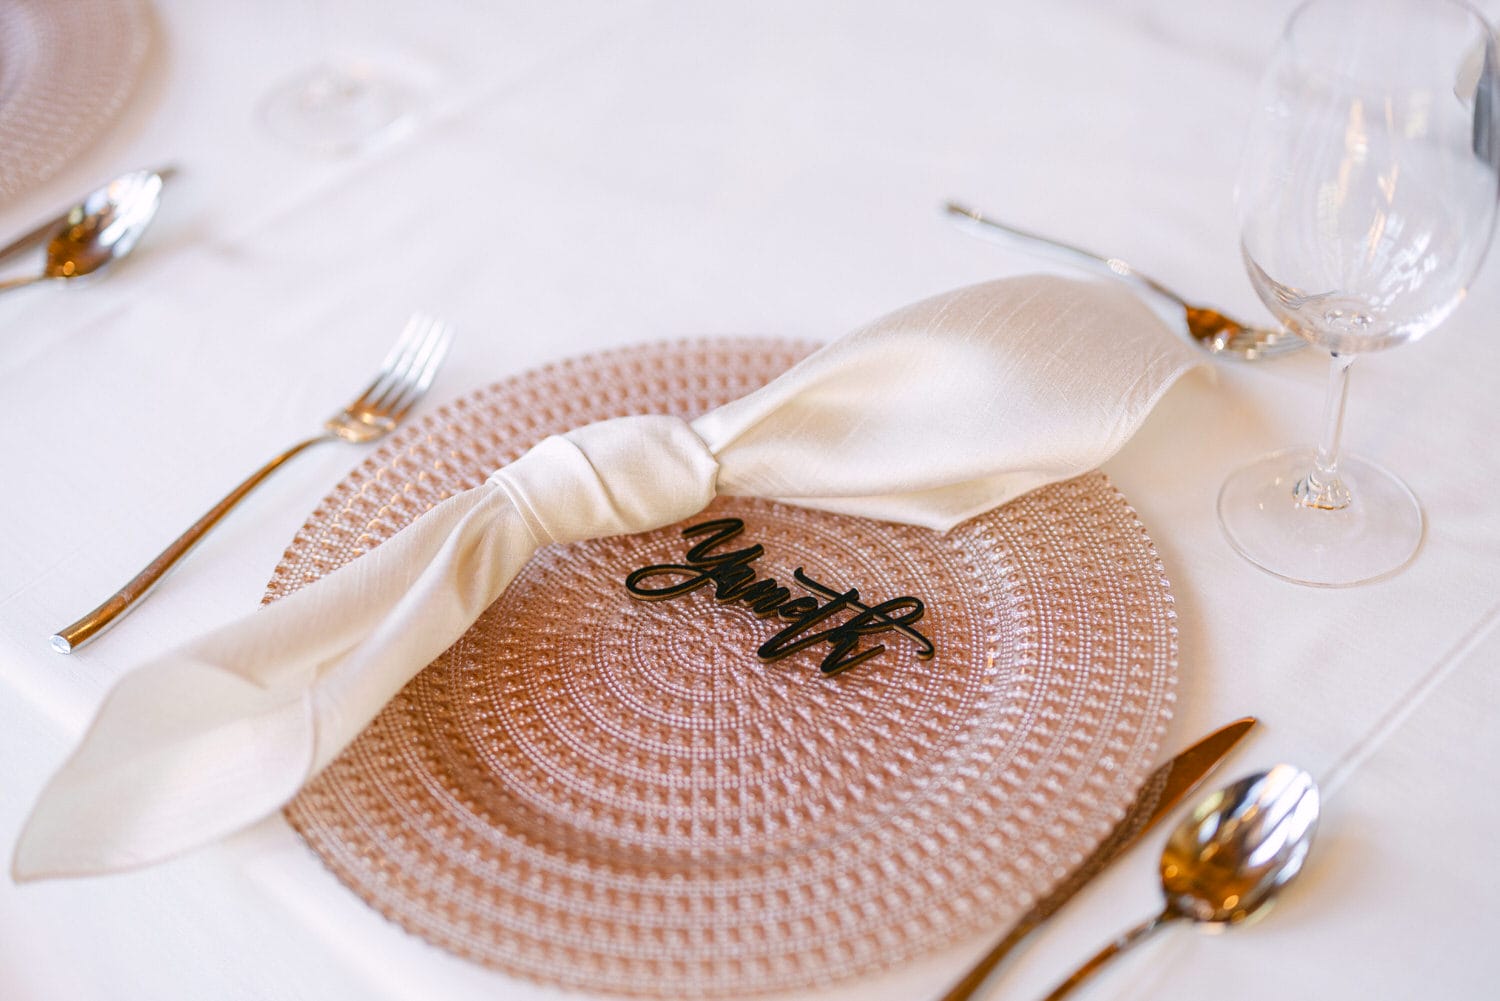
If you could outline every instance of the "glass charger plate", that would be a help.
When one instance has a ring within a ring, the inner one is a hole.
[[[720,499],[703,515],[652,533],[543,548],[467,634],[411,682],[369,728],[286,809],[287,817],[325,864],[371,906],[420,937],[491,967],[547,983],[602,992],[677,998],[746,995],[830,983],[896,964],[1004,926],[1084,858],[1122,816],[1155,758],[1172,708],[1177,636],[1170,590],[1154,549],[1133,511],[1100,472],[1038,490],[946,534],[747,499]],[[333,490],[296,536],[268,586],[268,602],[331,571],[549,435],[601,418],[655,411],[691,416],[748,392],[796,362],[808,345],[747,339],[657,345],[589,356],[509,379],[447,406],[401,433]],[[820,670],[827,646],[764,662],[755,650],[780,627],[704,589],[664,602],[633,599],[624,579],[641,566],[683,562],[686,528],[719,517],[742,519],[746,531],[726,547],[764,546],[754,570],[802,594],[793,571],[877,601],[912,595],[926,603],[918,628],[937,649],[929,660],[911,638],[888,632],[882,654],[831,677]]]
[[[134,86],[144,61],[150,37],[149,17],[144,0],[10,0],[0,5],[0,135],[7,138],[0,146],[0,201],[51,175],[102,133],[116,116]]]

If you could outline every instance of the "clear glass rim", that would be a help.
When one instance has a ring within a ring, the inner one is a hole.
[[[1476,37],[1483,38],[1485,47],[1493,54],[1496,46],[1495,31],[1487,17],[1466,0],[1401,0],[1409,8],[1426,16],[1436,17],[1446,13],[1460,18],[1476,31]],[[1303,0],[1288,17],[1279,38],[1280,45],[1301,57],[1304,49],[1299,43],[1298,29],[1312,11],[1332,7],[1356,8],[1368,18],[1383,7],[1391,5],[1392,0],[1384,0],[1377,4],[1358,4],[1350,0]]]
[[[1264,97],[1276,66],[1286,67],[1288,55],[1298,66],[1329,82],[1344,81],[1378,87],[1382,81],[1362,79],[1348,73],[1333,62],[1306,51],[1299,41],[1298,30],[1312,11],[1341,10],[1362,12],[1366,14],[1398,8],[1407,10],[1429,21],[1445,15],[1456,25],[1472,30],[1476,55],[1481,44],[1486,65],[1500,68],[1500,36],[1487,18],[1467,0],[1380,0],[1374,3],[1361,3],[1357,0],[1302,0],[1288,16],[1261,80],[1260,94]],[[1238,226],[1242,237],[1245,230],[1246,188],[1243,170],[1235,178],[1233,197]],[[1489,212],[1482,245],[1488,248],[1500,226],[1500,212]],[[1246,129],[1240,156],[1242,163],[1248,162],[1256,126],[1253,121]],[[1489,110],[1490,128],[1500,138],[1500,101],[1495,101]],[[1500,199],[1500,166],[1493,171],[1497,199]],[[1473,269],[1476,276],[1489,254],[1486,249]],[[1242,238],[1240,250],[1248,265],[1250,257]],[[1467,290],[1450,309],[1458,306]]]

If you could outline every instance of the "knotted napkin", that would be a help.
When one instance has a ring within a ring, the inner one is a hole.
[[[759,390],[690,422],[663,415],[607,420],[546,439],[478,486],[437,505],[391,539],[313,584],[138,668],[113,687],[76,751],[45,788],[17,844],[12,874],[20,880],[111,871],[150,864],[245,827],[282,806],[357,735],[406,682],[463,634],[541,545],[656,529],[698,513],[718,494],[760,496],[820,509],[943,530],[1039,486],[1089,471],[1120,448],[1172,381],[1198,361],[1191,349],[1121,287],[1032,275],[964,288],[912,305],[826,346]]]

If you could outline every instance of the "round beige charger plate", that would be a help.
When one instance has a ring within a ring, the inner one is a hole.
[[[103,133],[115,119],[141,73],[150,38],[150,19],[144,0],[6,0],[0,4],[0,202],[49,177]]]
[[[290,821],[336,876],[381,913],[423,939],[507,973],[590,992],[680,999],[769,993],[850,979],[1002,928],[1085,857],[1123,815],[1156,755],[1173,702],[1177,637],[1172,601],[1157,554],[1132,510],[1099,472],[1039,490],[947,533],[723,497],[701,516],[652,533],[543,548],[467,634],[403,690],[367,730],[286,809]],[[473,486],[546,435],[608,417],[651,412],[692,416],[746,393],[795,363],[807,345],[748,339],[658,345],[594,355],[511,378],[445,407],[395,437],[328,495],[295,538],[270,583],[267,601],[285,595],[379,543],[447,496]],[[937,649],[924,661],[914,640],[887,632],[883,654],[831,677],[819,671],[826,645],[767,663],[754,651],[780,627],[703,589],[671,601],[638,601],[623,586],[630,570],[684,559],[682,528],[724,516],[743,519],[746,532],[724,548],[764,545],[754,569],[802,595],[794,570],[874,603],[910,594],[927,605],[918,627]]]

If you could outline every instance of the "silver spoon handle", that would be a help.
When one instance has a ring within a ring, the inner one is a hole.
[[[330,433],[305,440],[280,453],[244,480],[175,540],[133,578],[97,607],[78,620],[60,630],[50,638],[50,644],[57,653],[70,653],[104,631],[135,606],[233,509],[267,478],[289,460],[311,446],[335,439]]]
[[[1168,923],[1178,919],[1180,915],[1168,910],[1162,912],[1123,933],[1104,947],[1049,993],[1043,1001],[1059,1001],[1090,977],[1100,968],[1120,953],[1140,942]]]
[[[1116,275],[1136,282],[1185,308],[1191,307],[1181,296],[1152,278],[1140,272],[1124,260],[1116,257],[1108,257],[992,219],[975,210],[954,202],[948,202],[945,207],[948,213],[977,227],[1002,233],[1014,238],[1044,245],[1094,264],[1100,264]]]

